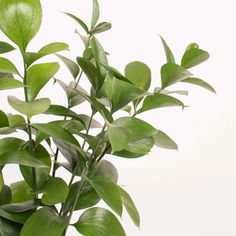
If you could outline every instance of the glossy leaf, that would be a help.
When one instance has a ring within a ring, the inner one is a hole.
[[[119,71],[112,67],[107,65],[103,65],[106,70],[112,75],[118,79],[132,84],[126,77],[122,75]]]
[[[98,90],[100,85],[100,81],[99,74],[97,69],[92,63],[85,59],[81,57],[79,57],[78,56],[77,61],[81,68],[84,72],[89,80],[91,84],[95,90]]]
[[[28,44],[36,34],[40,28],[42,17],[42,12],[41,5],[39,0],[1,0],[0,5],[0,22],[1,30],[15,43],[19,46],[22,51],[26,51],[25,50]]]
[[[111,111],[114,112],[125,106],[131,102],[132,101],[144,95],[145,91],[139,88],[138,88],[131,84],[120,80],[114,77],[107,76],[106,80],[105,81],[105,86],[106,92],[111,104]]]
[[[26,201],[33,200],[34,198],[34,196],[32,192],[30,191],[32,191],[25,181],[19,181],[21,182],[16,182],[11,184],[10,186],[12,193],[12,203],[21,203]]]
[[[0,42],[0,54],[6,53],[12,51],[16,49],[11,45],[5,42],[1,41]]]
[[[101,199],[103,199],[107,204],[110,207],[119,215],[123,214],[122,213],[122,203],[120,193],[118,188],[117,185],[108,178],[103,176],[94,176],[88,180],[89,182],[93,187]]]
[[[65,217],[62,217],[57,214],[53,209],[47,207],[43,207],[35,212],[26,222],[23,227],[21,231],[20,236],[33,236],[31,235],[38,236],[46,235],[55,236],[61,236],[66,226],[67,220]]]
[[[216,93],[215,89],[209,84],[203,80],[198,78],[192,77],[185,79],[181,81],[181,82],[193,84],[199,86],[208,90],[214,93]]]
[[[12,194],[11,190],[7,185],[3,185],[0,192],[0,205],[3,210],[2,205],[5,205],[11,203],[12,199]]]
[[[98,0],[93,0],[93,10],[91,24],[91,29],[93,29],[97,23],[99,19],[100,15],[99,6]]]
[[[176,64],[170,63],[166,63],[168,64],[163,65],[161,69],[161,75],[162,85],[162,89],[167,87],[175,83],[183,80],[193,75],[188,71],[182,67]]]
[[[112,148],[112,153],[116,153],[123,150],[130,152],[130,153],[126,153],[126,157],[134,157],[141,156],[149,152],[154,144],[153,136],[156,132],[156,129],[147,123],[139,119],[131,117],[124,117],[118,119],[108,126],[107,132],[108,134],[108,138],[111,144]],[[139,154],[131,156],[132,153]]]
[[[3,227],[4,228],[0,229],[0,234],[1,232],[3,236],[18,236],[20,233],[20,229],[21,231],[22,225],[20,224],[18,224],[12,221],[1,218],[1,224]]]
[[[4,127],[8,127],[9,125],[8,117],[7,116],[4,112],[0,110],[0,128]]]
[[[30,200],[22,202],[18,203],[15,203],[7,204],[3,206],[1,206],[1,210],[2,209],[9,212],[16,213],[24,212],[30,210],[36,209],[37,207],[37,202],[36,204],[35,200]]]
[[[15,79],[9,78],[5,77],[7,78],[4,78],[0,79],[0,90],[14,89],[24,87],[24,84],[21,82]]]
[[[98,24],[91,32],[93,34],[97,34],[102,33],[111,29],[112,27],[111,23],[106,22],[102,22]]]
[[[102,46],[98,40],[94,37],[91,40],[91,44],[94,56],[96,61],[97,67],[101,76],[102,80],[99,85],[101,87],[104,80],[106,76],[107,71],[104,67],[103,65],[108,65],[108,62],[106,54]]]
[[[66,66],[72,75],[75,80],[79,74],[80,70],[80,69],[78,65],[78,64],[71,60],[63,56],[57,54],[58,58],[60,58],[60,59]]]
[[[14,222],[21,224],[24,224],[29,217],[30,217],[33,212],[32,211],[28,211],[20,213],[13,213],[5,211],[1,209],[0,210],[0,217],[4,217],[3,218],[11,221]]]
[[[209,57],[209,53],[201,49],[197,48],[191,48],[185,52],[182,58],[181,65],[183,67],[187,69],[195,66],[202,63],[208,59]]]
[[[84,154],[78,142],[74,137],[72,134],[71,134],[65,129],[57,125],[52,123],[47,123],[49,124],[33,124],[32,126],[37,129],[53,138],[61,140],[65,142],[70,145],[78,151],[79,151],[82,156],[84,155]]]
[[[170,48],[162,37],[160,36],[164,49],[166,57],[167,64],[168,63],[175,63],[175,59],[173,54]]]
[[[139,227],[140,225],[140,217],[137,209],[132,199],[128,193],[126,191],[120,187],[119,188],[120,191],[123,204],[132,220],[133,220],[134,224]]]
[[[155,93],[157,94],[150,95],[145,98],[142,106],[138,112],[136,113],[141,113],[149,110],[154,109],[165,107],[181,106],[183,108],[186,106],[179,100],[175,98],[165,94]]]
[[[31,66],[27,72],[26,82],[28,87],[27,92],[29,101],[33,101],[37,96],[40,91],[51,78],[56,74],[59,69],[59,64],[57,63],[46,63],[42,64],[39,64]]]
[[[31,117],[35,115],[40,114],[46,111],[50,106],[50,100],[46,98],[41,98],[30,102],[26,102],[22,101],[15,97],[11,96],[9,96],[8,99],[9,104],[17,111],[28,116],[29,117]]]
[[[27,153],[22,151],[20,152],[7,152],[3,154],[0,155],[0,165],[13,164],[17,164],[25,166],[33,167],[38,168],[48,168],[48,166],[46,165],[41,161],[34,158]]]
[[[18,152],[23,145],[24,145],[25,141],[18,138],[9,137],[7,138],[0,139],[0,155],[2,155],[6,153],[13,152]]]
[[[114,215],[109,211],[105,209],[101,208],[90,208],[81,215],[78,222],[74,225],[78,232],[86,236],[110,236],[114,234],[114,231],[117,236],[124,236],[126,235],[120,223]]]
[[[53,205],[64,202],[66,200],[69,190],[69,189],[65,181],[60,178],[56,177],[52,177],[44,184],[40,191],[41,192],[43,192],[42,198],[41,200],[43,204],[48,205]]]
[[[35,180],[36,178],[35,188],[38,189],[42,187],[42,186],[49,177],[50,170],[51,166],[51,159],[50,155],[46,149],[41,145],[39,145],[35,147],[34,155],[34,159],[38,160],[45,164],[48,168],[35,168],[34,173],[35,171]],[[32,168],[31,168],[24,166],[20,166],[20,169],[23,176],[28,185],[29,185],[32,189],[34,185],[33,183]],[[29,150],[29,146],[27,144],[24,148],[25,152]]]
[[[154,135],[155,143],[158,147],[159,147],[167,149],[171,149],[178,150],[178,147],[174,140],[171,139],[168,135],[163,132],[159,130],[156,131],[158,132]]]
[[[89,31],[89,30],[87,26],[81,19],[70,13],[64,13],[76,21],[84,30],[88,35]]]
[[[19,73],[17,69],[13,63],[9,60],[5,58],[1,57],[0,58],[0,72],[3,73],[15,74],[19,75]]]
[[[149,89],[151,82],[151,71],[149,67],[145,64],[141,62],[137,61],[135,61],[128,64],[125,69],[125,77],[129,80],[137,87],[146,91]]]
[[[38,53],[40,54],[44,54],[46,55],[55,53],[61,51],[69,50],[69,45],[65,43],[59,42],[55,42],[51,43],[47,45],[40,49]]]

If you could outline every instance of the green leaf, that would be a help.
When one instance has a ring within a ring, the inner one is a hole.
[[[168,63],[175,63],[175,59],[173,54],[170,48],[162,37],[160,36],[164,49],[166,57],[167,64]]]
[[[32,190],[27,184],[25,181],[20,181],[18,182],[12,183],[10,186],[12,193],[12,203],[21,203],[26,201],[33,200],[34,198],[34,196],[32,192],[31,192]]]
[[[38,53],[47,55],[56,53],[57,52],[62,51],[69,50],[69,45],[65,43],[59,42],[54,42],[52,43],[51,43],[47,45],[40,49]]]
[[[162,89],[167,87],[175,83],[183,80],[193,75],[188,71],[182,67],[176,64],[170,63],[166,63],[168,64],[163,65],[161,69],[161,75],[162,85]]]
[[[19,46],[22,51],[26,51],[25,50],[29,42],[31,41],[38,31],[40,27],[42,18],[42,12],[41,5],[39,0],[1,0],[0,5],[0,26],[2,31],[15,43]]]
[[[19,73],[17,69],[13,63],[7,59],[2,57],[0,57],[0,72],[3,73],[15,74],[19,75]],[[1,1],[0,4],[1,6]]]
[[[119,71],[112,67],[107,65],[103,65],[105,69],[109,72],[110,72],[110,74],[114,76],[118,79],[122,81],[124,81],[132,84],[126,77],[122,75]]]
[[[159,147],[167,149],[171,149],[178,150],[178,146],[177,145],[168,135],[163,132],[159,130],[156,131],[158,132],[154,135],[155,143],[158,147]]]
[[[2,111],[0,109],[0,128],[7,127],[9,126],[9,123],[7,115]]]
[[[66,50],[69,50],[69,46],[67,44],[60,42],[55,42],[47,45],[40,49],[39,52],[36,53],[32,52],[28,52],[24,53],[24,57],[25,61],[26,62],[28,67],[33,63],[39,59],[48,55],[57,53],[58,52]]]
[[[1,41],[0,42],[0,54],[6,53],[12,51],[16,49],[11,45],[5,42]]]
[[[185,51],[185,52],[182,58],[181,65],[183,67],[187,69],[195,66],[202,63],[208,59],[209,57],[209,53],[201,49],[197,48],[190,48],[189,50]]]
[[[100,76],[101,74],[102,81],[100,81],[99,88],[101,87],[104,80],[106,76],[107,72],[103,65],[108,65],[108,60],[105,52],[102,46],[98,40],[94,37],[91,40],[91,44],[94,56],[96,61],[97,67],[99,70]]]
[[[31,235],[38,236],[46,235],[55,236],[61,236],[65,228],[67,223],[67,219],[64,217],[59,216],[53,209],[47,207],[43,207],[35,212],[26,222],[23,227],[21,231],[20,236],[33,236]]]
[[[111,144],[112,148],[112,154],[120,151],[125,150],[132,153],[133,152],[140,154],[137,156],[141,156],[147,153],[151,149],[154,144],[153,136],[156,132],[156,129],[147,123],[139,119],[131,117],[124,117],[116,120],[111,124],[109,124],[107,130],[108,138]],[[129,157],[129,155],[126,156]]]
[[[37,207],[37,203],[33,200],[29,200],[27,201],[22,202],[18,203],[15,203],[7,204],[3,206],[1,206],[1,210],[2,209],[9,212],[16,213],[24,212],[30,210],[36,209]]]
[[[6,153],[13,152],[18,152],[23,145],[24,145],[25,141],[17,138],[7,137],[9,138],[6,138],[0,139],[0,155],[2,155]]]
[[[157,87],[154,89],[154,93],[157,93],[168,94],[166,95],[174,93],[175,94],[188,96],[188,91],[184,90],[177,90],[171,91],[164,89],[159,88],[161,87]]]
[[[7,185],[3,185],[1,190],[0,193],[0,205],[3,210],[2,205],[5,205],[11,203],[12,199],[12,194],[11,190]]]
[[[1,219],[1,224],[3,227],[3,229],[0,229],[0,232],[2,232],[2,236],[18,236],[20,233],[20,229],[21,231],[22,225],[20,224],[18,224],[12,221],[1,218],[0,221]]]
[[[58,58],[64,63],[72,75],[74,79],[76,79],[80,72],[80,69],[78,65],[73,61],[65,57],[58,54],[57,53]]]
[[[114,231],[117,236],[126,236],[125,232],[120,223],[114,215],[109,211],[105,209],[101,208],[90,208],[81,215],[78,222],[74,225],[78,232],[86,236],[109,236],[114,235]]]
[[[36,182],[34,187],[34,185],[33,181],[32,168],[31,168],[24,166],[20,166],[20,169],[23,176],[28,185],[32,188],[35,187],[37,189],[41,188],[42,186],[49,177],[49,175],[51,167],[51,159],[50,155],[46,149],[41,145],[39,145],[35,147],[34,155],[34,159],[38,160],[45,164],[48,168],[35,168],[34,173],[35,171],[35,176]],[[24,146],[24,150],[29,152],[29,145]]]
[[[118,181],[118,174],[117,170],[114,165],[110,162],[106,160],[102,160],[97,166],[97,168],[95,174],[97,176],[103,176],[108,178],[115,183],[119,182]]]
[[[47,98],[41,98],[30,102],[26,102],[22,101],[17,98],[13,96],[8,96],[8,101],[11,106],[17,111],[28,116],[29,117],[31,117],[35,115],[40,114],[46,111],[50,106],[50,100]]]
[[[13,213],[5,211],[1,209],[0,210],[0,217],[2,217],[6,219],[17,223],[24,224],[28,218],[32,215],[33,212],[32,211],[28,211],[20,213]]]
[[[93,0],[93,10],[91,24],[91,29],[93,29],[96,25],[99,19],[100,15],[99,4],[97,0]]]
[[[71,133],[70,133],[64,128],[60,127],[60,126],[53,123],[49,123],[47,124],[32,124],[33,127],[50,136],[53,138],[61,140],[70,145],[78,151],[79,151],[82,156],[84,155],[84,154],[78,142]]]
[[[145,64],[141,62],[137,61],[135,61],[128,64],[125,69],[125,77],[129,80],[137,87],[146,91],[149,89],[151,82],[151,71],[149,67]]]
[[[111,23],[106,22],[102,22],[100,23],[92,30],[91,31],[92,34],[97,34],[110,30],[112,27]]]
[[[26,82],[28,87],[27,92],[29,101],[33,101],[37,96],[40,91],[51,78],[56,74],[59,69],[59,64],[57,63],[42,63],[44,64],[39,64],[31,66],[27,72]]]
[[[69,189],[65,181],[60,178],[56,177],[51,177],[53,178],[49,178],[49,179],[42,187],[40,191],[41,192],[43,192],[43,195],[41,200],[43,204],[48,205],[53,205],[64,202],[66,200],[69,190]]]
[[[98,71],[97,69],[92,63],[85,59],[81,57],[77,57],[77,61],[81,68],[84,72],[89,80],[91,84],[95,90],[98,90],[100,85],[100,81]]]
[[[155,93],[157,94],[150,95],[145,98],[142,106],[137,112],[138,114],[149,110],[154,109],[165,107],[181,106],[183,108],[186,106],[179,100],[175,98],[165,94]]]
[[[71,108],[82,103],[87,100],[82,96],[81,97],[80,93],[84,94],[88,96],[88,95],[87,91],[82,88],[78,84],[76,88],[74,83],[71,83],[68,85],[59,80],[57,80],[57,81],[61,87],[62,87],[66,94],[67,95],[68,103],[69,108]]]
[[[5,77],[7,78],[0,78],[0,90],[14,89],[24,87],[24,84],[21,82],[15,79],[9,78]]]
[[[20,152],[7,152],[3,154],[0,155],[0,165],[12,164],[16,164],[26,166],[37,168],[48,168],[48,166],[46,165],[41,161],[34,158],[27,153],[22,151],[18,151]]]
[[[106,92],[111,104],[111,111],[114,112],[125,106],[131,102],[132,101],[138,98],[143,96],[146,92],[142,89],[138,88],[131,84],[120,80],[115,77],[113,77],[107,76],[106,80],[105,81],[105,86]]]
[[[104,176],[95,176],[87,180],[89,181],[89,182],[93,187],[101,199],[103,199],[107,204],[110,207],[119,215],[121,216],[122,212],[122,202],[119,190],[116,184],[113,182],[108,178]]]
[[[89,30],[86,24],[80,19],[74,15],[69,13],[66,13],[65,11],[66,16],[67,15],[76,21],[84,30],[87,34],[89,34]]]
[[[203,80],[198,78],[192,77],[188,78],[187,78],[181,81],[181,82],[193,84],[204,88],[214,93],[216,93],[215,89],[209,84]]]
[[[125,207],[129,215],[133,221],[135,225],[139,227],[140,225],[140,217],[137,209],[132,199],[128,193],[126,191],[120,187],[119,186],[119,191],[120,191],[123,204]]]

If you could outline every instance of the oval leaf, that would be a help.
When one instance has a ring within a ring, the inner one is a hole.
[[[40,27],[42,18],[42,12],[41,5],[39,0],[0,0],[0,25],[3,32],[15,43],[19,46],[22,51],[26,51],[25,50],[28,44],[37,33]]]
[[[100,15],[99,4],[97,0],[93,0],[93,10],[91,24],[91,29],[93,29],[96,25],[99,19]]]
[[[141,62],[137,61],[136,61],[128,64],[125,69],[125,76],[137,87],[146,91],[149,89],[151,82],[151,71],[149,67],[145,64]]]
[[[27,92],[29,101],[33,101],[35,99],[39,92],[52,77],[56,74],[59,69],[59,64],[57,63],[45,63],[41,64],[33,65],[32,68],[31,66],[27,72],[26,79],[26,83],[28,87]]]
[[[50,106],[50,100],[47,98],[43,98],[35,100],[31,102],[26,102],[22,101],[17,98],[13,96],[9,96],[8,99],[9,104],[17,111],[28,116],[29,117],[31,117],[35,115],[40,114],[46,111]]]
[[[69,190],[69,189],[65,181],[60,178],[56,177],[52,177],[45,183],[40,191],[41,192],[43,192],[43,195],[41,200],[43,204],[48,205],[53,205],[64,202],[66,200]]]
[[[181,64],[181,66],[187,69],[195,66],[202,63],[208,59],[209,57],[209,53],[201,49],[197,48],[191,48],[185,52],[182,59]]]
[[[33,236],[31,235],[38,236],[47,235],[54,236],[58,236],[62,235],[67,223],[67,219],[65,217],[61,217],[52,209],[47,207],[43,207],[35,212],[26,222],[23,227],[21,231],[20,236]]]
[[[17,80],[10,78],[4,77],[6,78],[1,78],[0,81],[0,90],[14,89],[24,87],[24,84],[21,82]]]
[[[101,208],[90,208],[90,209],[86,211],[81,215],[79,220],[74,226],[77,230],[77,231],[83,235],[88,236],[109,236],[114,235],[114,231],[117,236],[126,236],[125,232],[120,223],[114,215],[109,211],[105,209]]]
[[[110,207],[119,215],[121,216],[122,212],[122,202],[119,190],[118,189],[117,185],[108,178],[104,176],[94,176],[88,180],[95,190],[101,199],[103,199],[108,205]]]
[[[161,75],[162,85],[162,89],[167,87],[175,83],[183,80],[191,76],[192,76],[192,74],[184,68],[176,64],[170,63],[166,63],[168,64],[163,65],[161,69]]]

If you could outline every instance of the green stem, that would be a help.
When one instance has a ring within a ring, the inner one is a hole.
[[[27,117],[27,127],[29,142],[29,152],[32,157],[34,157],[34,147],[32,135],[31,124],[29,117]],[[23,53],[22,54],[24,66],[24,77],[23,75],[24,91],[25,101],[28,102],[29,102],[28,96],[27,79],[27,65],[25,61],[25,59]],[[32,168],[32,187],[35,191],[37,186],[36,181],[36,169],[34,168]],[[34,195],[36,201],[38,199],[38,195],[36,194]]]
[[[103,133],[106,127],[106,125],[104,125],[99,135],[98,134],[98,139],[96,143],[95,147],[92,153],[89,158],[89,162],[88,165],[87,170],[84,175],[84,176],[81,177],[81,186],[78,193],[76,197],[73,205],[70,211],[70,213],[68,217],[68,223],[65,229],[64,234],[65,236],[69,226],[69,224],[71,220],[77,202],[86,182],[85,178],[89,171],[90,167],[91,164],[99,143],[102,137],[103,137]],[[72,185],[74,179],[77,171],[79,167],[78,163],[73,173],[72,176],[70,183]],[[60,215],[63,214],[62,207],[61,210]]]
[[[1,236],[5,236],[6,235],[4,231],[4,227],[3,226],[1,218],[0,221],[0,234]]]

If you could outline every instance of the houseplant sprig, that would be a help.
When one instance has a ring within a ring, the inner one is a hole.
[[[112,28],[109,22],[99,22],[100,16],[98,0],[93,0],[93,10],[90,27],[78,17],[70,13],[64,13],[77,22],[84,32],[79,34],[84,44],[84,50],[83,55],[79,55],[74,61],[62,55],[61,51],[69,50],[67,43],[59,42],[50,43],[36,52],[28,52],[27,46],[37,33],[41,25],[42,17],[42,8],[39,0],[0,0],[0,28],[11,42],[0,42],[0,54],[7,53],[19,50],[24,69],[22,73],[9,59],[0,56],[0,90],[9,90],[8,103],[18,113],[10,115],[0,110],[0,162],[1,168],[0,177],[0,232],[2,236],[19,236],[44,235],[57,236],[66,235],[69,227],[74,227],[81,235],[90,236],[124,236],[125,232],[119,220],[125,208],[136,226],[140,227],[140,219],[138,211],[133,201],[128,193],[118,185],[118,172],[112,163],[103,159],[108,155],[126,158],[137,158],[147,155],[154,146],[170,149],[178,149],[177,144],[168,135],[139,118],[139,114],[155,109],[175,106],[185,108],[184,103],[172,95],[178,94],[187,96],[187,90],[169,90],[172,85],[179,83],[189,83],[197,85],[214,92],[213,87],[201,79],[194,77],[189,69],[203,62],[209,58],[209,54],[194,43],[187,46],[179,65],[176,61],[170,48],[161,36],[167,62],[161,67],[161,87],[157,87],[151,92],[152,71],[145,63],[138,61],[132,62],[125,66],[124,74],[108,64],[108,54],[98,40],[98,35]],[[39,93],[50,80],[60,85],[65,92],[67,99],[67,106],[52,104],[49,98],[39,98]],[[19,180],[7,186],[4,181],[4,167],[9,164],[17,164],[24,180]],[[58,79],[56,75],[59,69],[58,59],[68,68],[68,74],[72,79],[70,84]],[[49,115],[57,118],[47,123],[36,123],[31,120],[33,116]],[[85,102],[91,109],[91,114],[84,114],[73,109]],[[56,172],[60,167],[71,173],[70,182],[66,181]],[[38,60],[51,54],[55,54],[55,62],[38,63]],[[91,87],[90,91],[84,89],[81,82],[85,79],[89,80]],[[24,100],[20,99],[13,94],[12,89],[23,92]],[[71,217],[75,211],[80,213],[76,223],[71,223]],[[102,199],[111,210],[96,206]],[[19,134],[24,133],[23,138],[18,138]]]

